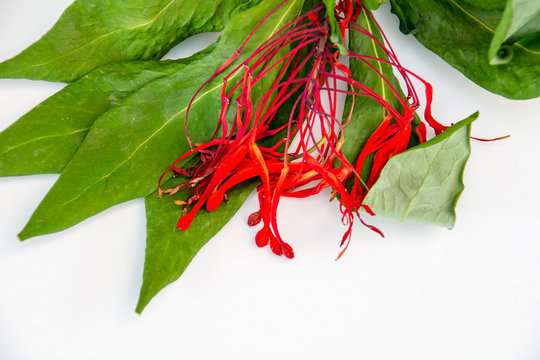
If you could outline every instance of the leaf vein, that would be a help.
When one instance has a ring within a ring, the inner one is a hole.
[[[46,139],[71,135],[89,130],[89,128],[85,128],[77,130],[71,132],[59,134],[55,134],[43,136],[29,140],[25,142],[9,147],[0,154],[5,154],[15,149],[25,145],[31,144],[31,143]]]
[[[130,28],[120,29],[115,30],[97,37],[75,49],[55,58],[42,63],[36,64],[32,64],[32,67],[37,67],[47,65],[51,63],[59,60],[66,57],[77,53],[94,43],[110,36],[116,33],[124,31],[129,31],[137,29],[154,23],[173,3],[178,0],[171,0],[156,16],[149,21],[145,23],[134,26]],[[25,71],[22,68],[19,72]]]
[[[437,152],[432,161],[428,160],[426,152],[424,150],[424,155],[425,155],[429,165],[428,166],[427,170],[421,184],[420,185],[413,196],[411,197],[410,198],[409,204],[403,215],[402,221],[406,221],[405,220],[411,209],[413,201],[418,195],[420,191],[423,187],[429,175],[434,163],[436,158],[439,157],[440,154],[444,147],[445,146],[440,146]]]
[[[150,135],[147,139],[137,146],[133,152],[123,161],[111,171],[107,174],[103,176],[95,182],[91,184],[80,192],[77,196],[63,204],[64,206],[76,200],[84,193],[97,184],[110,176],[126,163],[147,143],[164,128],[181,114],[187,110],[187,106],[186,106],[170,118],[161,126]],[[194,100],[192,105],[198,102],[203,98],[210,93],[223,86],[220,84],[215,87],[201,94],[201,96]]]

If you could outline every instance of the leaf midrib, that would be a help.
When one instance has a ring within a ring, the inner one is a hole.
[[[99,179],[80,192],[77,196],[63,204],[64,206],[76,200],[84,193],[97,184],[110,176],[131,159],[137,152],[157,134],[164,128],[172,121],[187,110],[188,106],[186,106],[170,118],[165,122],[144,141],[140,144],[135,149],[129,156],[110,172]],[[220,84],[215,87],[210,89],[203,93],[197,98],[192,102],[192,106],[197,103],[207,95],[212,92],[223,86]],[[237,75],[236,74],[230,78],[232,79]]]
[[[432,161],[430,161],[425,175],[420,185],[413,196],[409,197],[406,193],[405,195],[410,199],[409,204],[406,210],[405,211],[401,221],[405,221],[410,211],[415,198],[417,197],[420,191],[423,187],[430,173],[432,168],[435,161],[439,156],[444,147],[445,146],[440,146],[439,149],[436,154]],[[425,150],[424,151],[424,156],[427,158]]]
[[[386,90],[385,81],[381,76],[380,80],[381,84],[382,98],[386,100],[387,100],[386,94]],[[365,11],[363,13],[368,29],[368,30],[372,35],[373,33],[369,19]],[[371,41],[376,58],[380,58],[377,45],[372,37]],[[381,74],[383,74],[382,62],[378,61],[377,60],[377,65]],[[383,107],[382,111],[383,113],[383,118],[385,115],[385,111]]]
[[[22,146],[26,145],[46,139],[65,136],[69,136],[78,133],[82,132],[87,131],[91,128],[88,127],[86,128],[76,130],[66,133],[54,134],[38,137],[18,144],[7,148],[1,153],[0,154],[3,155],[9,152]]]

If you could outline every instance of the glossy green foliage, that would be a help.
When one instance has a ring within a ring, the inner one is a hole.
[[[53,28],[38,41],[15,57],[0,64],[0,78],[22,78],[68,82],[80,77],[96,67],[108,63],[126,60],[136,60],[159,59],[175,45],[193,34],[211,31],[220,31],[240,5],[251,6],[260,1],[236,0],[207,0],[203,1],[181,0],[77,0],[65,11]]]
[[[202,81],[232,54],[259,20],[281,2],[267,0],[257,8],[237,16],[230,24],[218,44],[187,59],[166,62],[144,61],[115,63],[99,67],[68,86],[35,108],[0,135],[0,144],[7,150],[0,154],[1,175],[19,175],[50,172],[61,172],[71,160],[54,189],[61,184],[67,190],[73,184],[87,177],[97,180],[74,197],[71,201],[60,203],[48,196],[41,207],[47,219],[43,221],[35,216],[19,237],[23,239],[32,236],[32,229],[46,233],[76,221],[97,212],[122,200],[124,196],[146,196],[148,231],[144,279],[137,311],[141,312],[144,307],[157,292],[180,276],[196,253],[233,215],[253,188],[254,184],[240,186],[229,192],[229,202],[210,214],[203,210],[188,231],[178,231],[175,226],[179,216],[179,209],[170,198],[159,199],[153,192],[160,174],[174,158],[187,149],[183,126],[186,105]],[[219,106],[220,79],[215,79],[195,102],[191,112],[189,127],[195,141],[207,139],[215,127]],[[304,1],[296,0],[285,6],[264,24],[245,49],[247,54],[282,26],[297,16]],[[253,90],[254,99],[272,82],[271,75],[268,80],[261,81]],[[110,174],[98,179],[92,175],[109,166],[116,166]],[[68,211],[50,216],[54,212],[46,209],[52,204],[60,209],[65,206],[75,212]],[[137,182],[141,172],[148,176],[148,191]],[[85,196],[87,192],[104,193],[101,203]],[[165,144],[154,143],[153,136],[163,140]],[[119,163],[115,162],[117,155],[126,156]],[[140,164],[134,166],[131,158],[140,159]],[[178,193],[174,198],[181,199],[186,193]],[[91,132],[84,143],[85,136],[91,127]],[[80,146],[80,150],[71,162],[72,157]],[[161,162],[147,170],[155,161]],[[309,0],[306,6],[314,6]],[[124,154],[125,148],[132,153]],[[276,119],[276,126],[282,121]]]
[[[412,2],[407,0],[391,0],[392,10],[400,19],[401,24],[400,29],[407,33],[412,33],[425,46],[439,55],[447,62],[473,81],[488,90],[512,99],[525,99],[540,96],[540,53],[531,41],[527,44],[519,42],[509,45],[499,54],[501,58],[496,66],[490,63],[489,49],[494,38],[496,28],[501,19],[503,10],[494,5],[479,7],[474,5],[480,1],[438,0],[417,0]],[[537,0],[529,0],[531,4]]]
[[[216,47],[203,59],[191,63],[172,75],[151,82],[96,120],[80,148],[63,172],[59,179],[41,203],[20,235],[21,239],[63,230],[111,206],[132,199],[149,195],[156,190],[157,178],[178,156],[189,149],[184,130],[184,119],[188,104],[203,79],[208,79],[217,68],[235,51],[258,22],[281,1],[267,0],[257,6],[239,14],[230,22]],[[193,103],[190,114],[189,129],[195,142],[205,141],[214,131],[221,104],[219,100],[222,80],[218,77],[206,87]],[[258,46],[279,28],[292,20],[300,11],[304,0],[292,0],[282,7],[259,28],[244,50],[246,54]],[[253,88],[254,94],[260,93],[261,89]]]
[[[61,172],[78,149],[96,119],[150,81],[163,77],[181,69],[186,61],[170,61],[164,62],[148,61],[115,63],[101,66],[66,87],[40,104],[0,134],[0,176],[12,176]]]
[[[202,83],[237,50],[259,21],[281,4],[280,8],[262,24],[230,68],[240,64],[261,44],[300,14],[303,6],[310,10],[320,2],[309,0],[227,0],[191,1],[183,0],[153,1],[127,0],[121,4],[108,0],[77,0],[48,34],[17,57],[0,64],[0,76],[69,81],[73,82],[24,116],[0,135],[0,176],[46,173],[62,173],[57,182],[39,206],[19,237],[23,239],[63,230],[118,203],[145,196],[147,220],[147,244],[142,287],[136,311],[140,312],[159,291],[179,277],[202,246],[219,231],[236,212],[255,185],[251,183],[237,186],[228,193],[229,202],[213,212],[201,210],[188,230],[180,231],[175,226],[182,211],[172,200],[186,200],[187,193],[180,192],[171,197],[157,198],[156,191],[158,178],[177,157],[190,149],[183,131],[188,104]],[[436,181],[441,154],[432,155],[436,149],[443,149],[446,161],[455,160],[452,182],[440,181],[439,188],[459,197],[463,159],[448,155],[453,141],[468,135],[469,123],[460,123],[435,139],[407,153],[418,164],[416,176],[407,181],[409,188],[418,187],[414,200],[403,197],[410,208],[400,219],[415,220],[419,213],[417,200],[434,192],[415,182],[419,176]],[[356,95],[343,149],[345,155],[353,163],[369,137],[387,114],[374,99]],[[206,142],[214,132],[221,108],[220,95],[224,73],[208,84],[196,98],[190,110],[188,128],[194,142]],[[372,89],[399,111],[403,95],[389,65],[374,61],[364,62],[352,58],[350,68],[354,78]],[[184,60],[161,62],[147,59],[159,58],[174,44],[194,33],[221,30],[226,25],[225,30],[218,42],[203,52]],[[394,170],[400,165],[405,170],[410,164],[401,164],[397,155],[390,160],[399,164],[384,170],[381,179],[370,192],[374,210],[378,213],[397,216],[377,203],[377,194],[384,196],[395,180]],[[376,42],[363,35],[352,33],[349,46],[354,52],[382,59],[388,59]],[[252,95],[255,102],[273,83],[279,66],[254,85]],[[444,215],[433,216],[425,210],[421,220],[449,226],[449,199],[444,205]],[[282,105],[273,126],[277,127],[288,120],[294,101]],[[382,40],[377,28],[366,12],[362,12],[359,23]],[[490,26],[496,23],[493,16],[501,9],[477,11]],[[165,178],[164,188],[172,187],[182,180]],[[384,1],[370,0],[364,5],[375,8]],[[349,114],[353,101],[349,95],[345,115]],[[435,194],[435,207],[444,200],[442,195]],[[328,8],[333,9],[334,1],[324,1]],[[125,13],[130,7],[138,10]]]
[[[416,222],[439,225],[452,229],[455,222],[455,206],[460,195],[464,188],[462,178],[465,166],[470,153],[470,131],[471,123],[477,118],[478,112],[468,118],[454,125],[433,139],[406,151],[391,158],[385,166],[378,180],[370,190],[364,202],[377,214],[393,218],[401,221]]]

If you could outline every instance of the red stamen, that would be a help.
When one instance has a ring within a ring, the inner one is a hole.
[[[267,15],[249,35],[237,51],[222,64],[197,92],[187,108],[185,130],[192,150],[183,155],[166,170],[192,179],[176,188],[164,191],[172,193],[184,188],[192,189],[188,200],[178,202],[186,207],[176,226],[183,230],[189,228],[197,212],[205,205],[208,212],[217,209],[226,198],[227,191],[237,184],[258,177],[262,183],[257,187],[260,209],[248,217],[249,226],[263,225],[254,238],[258,247],[269,246],[275,254],[293,258],[294,251],[280,236],[277,219],[277,211],[281,197],[301,198],[318,194],[329,186],[334,195],[339,197],[342,222],[347,228],[341,240],[340,258],[350,243],[355,215],[364,226],[382,235],[379,229],[364,222],[357,211],[362,207],[370,216],[375,214],[362,202],[369,188],[376,180],[389,159],[407,148],[413,130],[422,144],[426,139],[426,126],[422,123],[413,129],[414,114],[419,105],[418,97],[409,75],[423,82],[427,99],[425,116],[426,122],[438,133],[447,128],[434,120],[431,114],[432,86],[402,66],[374,18],[359,0],[340,0],[335,6],[335,14],[343,39],[348,31],[357,31],[375,44],[387,58],[382,59],[349,51],[346,56],[360,61],[382,81],[401,105],[399,109],[392,107],[392,102],[366,85],[354,79],[351,70],[340,62],[338,48],[329,42],[329,27],[323,3],[277,31],[240,64],[233,65],[240,57],[245,46],[259,27],[277,8]],[[352,106],[347,120],[342,123],[338,118],[338,94],[349,94],[354,96],[368,96],[378,103],[387,114],[367,141],[356,161],[352,163],[345,158],[342,149],[347,123],[351,120]],[[224,76],[221,94],[221,109],[213,136],[208,143],[194,147],[187,131],[188,112],[198,94],[208,83],[230,68],[229,73]],[[377,62],[392,66],[406,83],[407,97],[403,98],[400,93],[376,66]],[[362,11],[366,12],[368,19],[374,23],[383,40],[355,23]],[[252,97],[253,88],[270,74],[275,77],[267,91],[259,97]],[[288,122],[274,126],[273,121],[286,103],[292,104]],[[197,153],[200,159],[186,169],[177,166],[177,162],[190,160]],[[276,135],[286,129],[286,135],[263,147],[260,142]],[[338,80],[349,86],[347,90],[337,90]],[[230,100],[237,102],[235,107],[229,108]],[[372,158],[372,164],[367,168],[367,158]],[[298,143],[294,146],[292,140],[296,136]],[[347,184],[351,181],[352,189],[348,190]],[[366,183],[359,175],[367,177]],[[283,0],[278,8],[288,1]],[[230,125],[227,119],[234,119]],[[188,213],[187,206],[193,206]]]

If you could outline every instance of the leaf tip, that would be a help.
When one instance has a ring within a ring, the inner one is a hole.
[[[139,315],[142,315],[142,313],[147,304],[147,302],[143,301],[143,300],[140,296],[139,299],[135,309],[135,313]]]
[[[23,241],[37,236],[44,235],[55,232],[56,231],[43,231],[38,226],[37,229],[34,222],[33,224],[33,220],[32,218],[20,232],[17,236],[20,241]]]
[[[142,307],[137,306],[135,310],[135,313],[140,316],[141,316],[144,309],[144,306]]]
[[[24,228],[17,236],[18,240],[21,241],[21,242],[26,240],[30,238],[31,237],[33,237],[26,234],[25,229]]]
[[[456,219],[455,210],[454,210],[452,215],[445,224],[440,224],[440,225],[446,228],[450,231],[454,229],[456,223]],[[455,204],[457,204],[458,199],[461,194],[460,194],[455,198],[454,207],[455,209]]]
[[[151,301],[157,293],[151,285],[150,286],[143,274],[143,281],[142,285],[140,289],[138,300],[135,309],[135,314],[141,315],[147,306]]]

